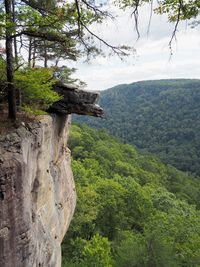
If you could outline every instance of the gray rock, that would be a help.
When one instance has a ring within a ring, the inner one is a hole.
[[[40,121],[23,125],[16,132],[0,138],[0,266],[5,267],[61,267],[61,242],[67,230],[74,212],[76,200],[75,187],[70,164],[70,154],[66,146],[70,121],[70,117],[66,115],[44,116],[40,117]]]
[[[98,100],[99,94],[95,92],[91,92],[79,89],[76,86],[64,84],[63,84],[59,82],[54,86],[54,89],[58,94],[62,96],[61,100],[55,103],[50,107],[49,112],[66,114],[77,113],[75,114],[88,115],[98,117],[102,117],[103,115],[103,109],[95,103]]]

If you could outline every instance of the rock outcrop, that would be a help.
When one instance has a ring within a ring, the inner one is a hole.
[[[75,209],[76,197],[74,182],[70,164],[70,152],[66,145],[70,120],[69,116],[65,115],[60,116],[56,115],[41,117],[37,122],[25,124],[14,132],[0,139],[0,266],[5,267],[61,267],[61,250],[60,245],[69,225]]]
[[[0,267],[61,267],[61,243],[70,223],[74,212],[76,201],[75,187],[70,162],[70,151],[67,147],[67,142],[70,120],[70,113],[85,114],[95,116],[103,116],[103,111],[99,106],[95,104],[98,94],[84,91],[69,85],[57,84],[54,89],[64,97],[48,110],[55,115],[49,115],[38,117],[36,121],[31,123],[22,123],[21,127],[6,136],[0,136]]]
[[[58,82],[54,85],[54,89],[59,95],[63,96],[61,100],[53,104],[49,110],[51,112],[57,113],[68,114],[75,113],[81,115],[88,115],[98,117],[102,117],[103,115],[103,110],[100,106],[96,104],[97,98],[98,100],[99,95],[98,93],[82,90],[80,89],[76,86]]]

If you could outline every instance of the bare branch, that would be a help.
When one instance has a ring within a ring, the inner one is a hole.
[[[81,16],[79,4],[78,0],[75,0],[75,3],[78,15],[78,21],[77,19],[78,27],[78,36],[82,43],[85,47],[87,51],[89,51],[89,47],[82,37],[81,31],[81,27],[82,23],[81,20]]]
[[[78,0],[75,0],[75,3],[78,15],[78,34],[80,37],[81,33],[80,35],[81,31],[81,17],[79,5]]]
[[[113,52],[119,55],[126,56],[129,54],[125,52],[119,47],[115,46],[113,46],[98,36],[91,31],[89,29],[86,25],[82,24],[82,25],[88,32],[102,43],[106,45],[107,47],[112,48],[110,49],[114,51]]]
[[[93,32],[85,25],[81,19],[81,16],[79,4],[78,0],[75,0],[75,4],[77,9],[78,17],[78,29],[79,35],[81,31],[81,26],[92,36],[94,37],[102,43],[108,47],[121,58],[120,56],[126,56],[129,54],[127,53],[119,47],[113,46],[107,42],[103,39],[101,38]],[[80,34],[79,37],[82,43],[85,45],[86,49],[88,49],[88,47],[84,40],[83,39],[81,35]]]
[[[140,37],[140,34],[138,24],[138,15],[139,17],[138,9],[140,1],[141,0],[136,0],[135,2],[134,9],[131,15],[132,16],[134,16],[135,26],[135,27],[137,34],[137,41]]]
[[[147,38],[149,36],[151,23],[153,12],[153,0],[151,0],[150,7],[150,15],[148,24],[147,29]]]
[[[173,53],[172,48],[172,43],[175,38],[176,40],[176,34],[178,29],[178,25],[180,21],[181,13],[182,7],[183,9],[183,4],[182,0],[179,0],[179,6],[178,11],[177,18],[173,32],[170,40],[168,46],[169,44],[170,53],[172,57]]]
[[[83,2],[89,9],[93,10],[96,15],[100,15],[99,14],[105,17],[110,17],[108,18],[114,19],[114,15],[113,17],[112,14],[108,13],[110,12],[100,10],[98,7],[94,6],[93,6],[90,4],[85,0],[81,0],[81,2]]]
[[[14,70],[15,73],[20,67],[21,67],[25,64],[23,62],[22,64],[18,64]]]

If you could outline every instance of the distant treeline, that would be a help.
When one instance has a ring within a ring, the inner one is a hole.
[[[105,112],[105,119],[84,118],[76,116],[74,120],[88,123],[92,127],[107,129],[111,134],[120,138],[123,142],[133,144],[142,151],[153,153],[160,157],[164,163],[169,163],[181,170],[195,173],[200,176],[200,80],[176,79],[178,80],[169,80],[147,81],[121,85],[109,89],[102,92],[100,98],[100,103]]]

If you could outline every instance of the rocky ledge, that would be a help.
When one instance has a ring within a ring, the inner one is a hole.
[[[70,151],[67,147],[67,141],[70,122],[70,113],[73,113],[96,116],[103,116],[103,110],[95,103],[99,94],[84,91],[69,85],[57,84],[54,89],[64,97],[52,106],[48,111],[55,113],[52,115],[41,116],[31,123],[22,123],[21,127],[9,134],[0,137],[0,266],[5,267],[61,267],[61,243],[70,223],[74,212],[76,200],[75,186],[71,169],[70,158]]]
[[[97,99],[98,101],[99,94],[94,92],[87,91],[79,89],[77,86],[66,84],[60,83],[62,82],[58,82],[54,85],[54,89],[58,94],[62,96],[61,100],[55,103],[50,107],[49,112],[67,114],[75,113],[81,115],[88,115],[98,117],[102,117],[103,115],[103,110],[100,106],[96,104]]]

